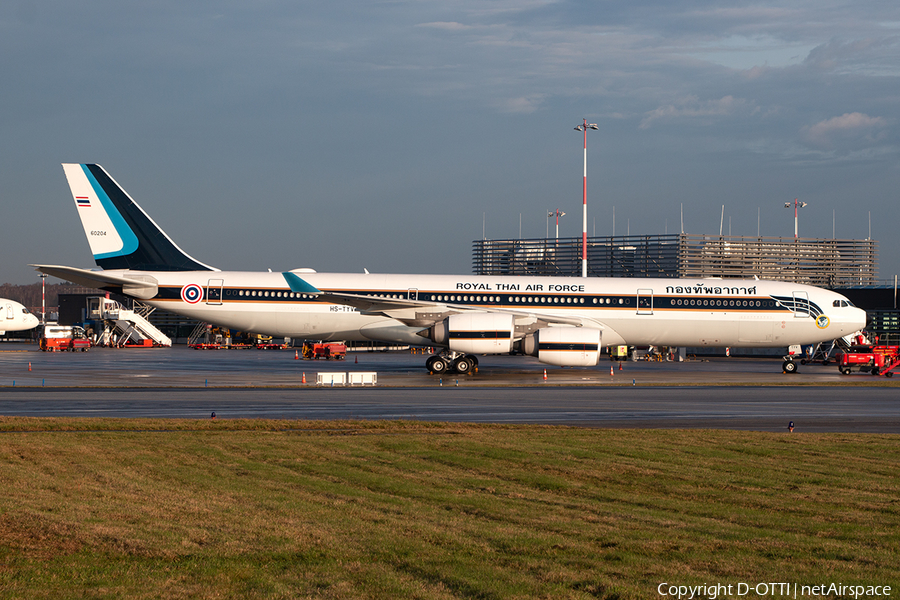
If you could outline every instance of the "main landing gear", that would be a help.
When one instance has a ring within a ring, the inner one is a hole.
[[[474,372],[478,365],[478,359],[473,355],[468,355],[451,351],[444,351],[439,354],[433,355],[426,360],[426,368],[433,374],[455,373],[460,374],[468,374]]]

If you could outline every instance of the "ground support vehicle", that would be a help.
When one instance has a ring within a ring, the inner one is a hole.
[[[91,343],[82,327],[72,326],[46,325],[39,341],[39,346],[42,351],[80,351],[85,352],[91,347]]]
[[[254,347],[260,350],[272,350],[285,349],[288,347],[282,344],[272,343],[257,343]]]
[[[303,345],[302,354],[305,359],[312,360],[322,359],[331,360],[344,360],[346,357],[346,345],[341,343],[307,343]]]
[[[892,377],[894,368],[900,365],[900,346],[854,346],[840,356],[838,366],[841,373],[846,375],[855,371],[877,375],[882,374],[888,377]]]

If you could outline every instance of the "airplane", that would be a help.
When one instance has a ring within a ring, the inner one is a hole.
[[[28,309],[18,302],[8,299],[0,298],[0,335],[4,334],[8,331],[22,331],[32,329],[38,326],[40,322],[38,318],[27,310]]]
[[[867,315],[840,294],[813,286],[777,281],[705,278],[604,278],[322,273],[307,269],[273,272],[224,271],[197,260],[181,250],[105,170],[97,164],[66,164],[62,165],[98,271],[58,265],[33,265],[38,271],[85,286],[121,293],[163,310],[232,329],[300,339],[386,342],[439,348],[425,363],[430,373],[471,373],[483,354],[520,354],[533,356],[548,366],[597,366],[605,346],[724,347],[783,347],[835,340],[863,329]],[[797,365],[788,355],[782,365],[784,372],[796,373]]]

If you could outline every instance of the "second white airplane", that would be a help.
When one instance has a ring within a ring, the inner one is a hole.
[[[0,336],[8,331],[23,331],[32,329],[38,326],[40,323],[39,319],[29,311],[26,307],[19,303],[10,299],[0,298]]]
[[[561,366],[597,366],[604,347],[623,345],[641,346],[782,347],[830,341],[863,329],[867,315],[838,293],[808,285],[763,280],[598,278],[318,273],[305,268],[281,273],[222,271],[198,261],[182,251],[98,164],[63,164],[64,170],[96,264],[102,271],[55,265],[35,265],[38,271],[87,286],[118,292],[165,310],[233,329],[301,339],[364,341],[370,340],[441,348],[425,362],[431,372],[469,373],[477,363],[476,355],[514,353],[536,356],[542,363]],[[796,364],[788,359],[783,364],[784,371],[796,372]]]

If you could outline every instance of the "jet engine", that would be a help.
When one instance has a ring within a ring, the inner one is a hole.
[[[439,345],[446,346],[453,351],[469,354],[488,354],[509,353],[512,349],[514,329],[514,316],[507,314],[480,312],[454,314],[418,334]]]
[[[600,355],[601,330],[587,327],[546,327],[527,335],[521,342],[520,347],[523,354],[536,356],[542,363],[559,366],[594,366],[598,364]]]

